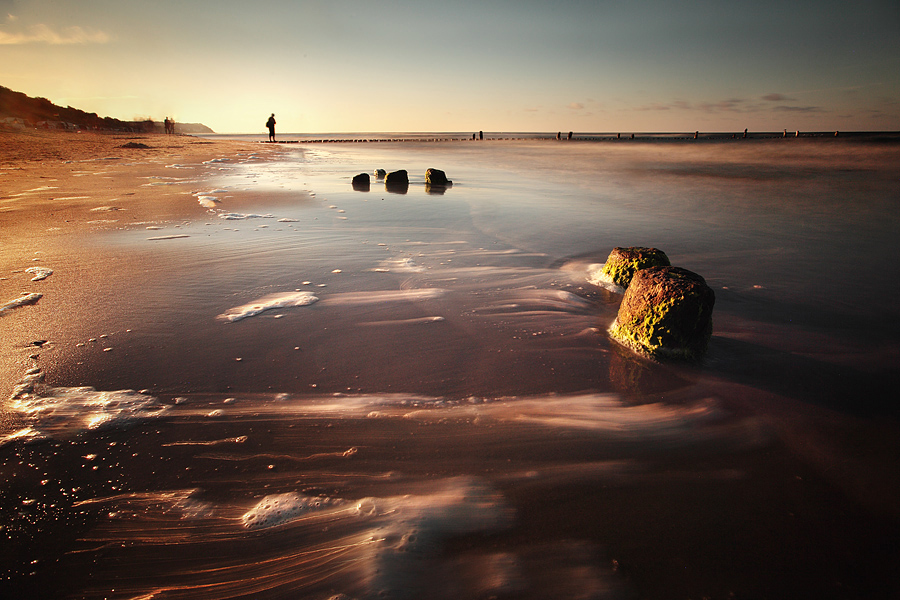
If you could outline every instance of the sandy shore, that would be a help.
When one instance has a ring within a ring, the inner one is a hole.
[[[138,277],[142,267],[117,254],[99,253],[84,242],[94,233],[109,230],[166,228],[206,214],[192,195],[203,189],[203,179],[219,168],[216,159],[250,162],[264,160],[281,152],[281,148],[247,142],[213,141],[187,136],[29,131],[0,133],[0,257],[0,304],[6,304],[26,292],[48,294],[54,298],[53,322],[60,322],[61,314],[85,313],[100,316],[95,298],[100,289],[127,293],[123,286],[124,277]],[[35,364],[34,354],[27,349],[32,342],[47,336],[48,321],[38,313],[4,321],[6,330],[0,355],[0,397],[6,398],[22,373]],[[26,270],[37,265],[57,270],[56,275],[35,284]],[[239,207],[243,201],[253,202],[254,193],[235,193],[230,206]]]
[[[170,202],[172,198],[190,191],[191,185],[170,185],[164,194],[156,187],[144,185],[152,178],[198,177],[213,168],[204,162],[217,158],[256,154],[262,157],[279,149],[259,144],[221,140],[213,141],[187,136],[36,131],[0,133],[0,223],[4,228],[36,226],[45,230],[51,217],[68,216],[83,209],[93,209],[115,200],[116,208],[128,211],[133,220],[187,216],[183,208],[194,208],[187,203]]]
[[[0,572],[1,597],[227,597],[644,598],[897,597],[897,425],[888,390],[895,388],[896,330],[864,329],[877,304],[861,316],[842,308],[871,278],[854,282],[845,297],[830,270],[871,240],[867,255],[882,255],[896,237],[889,224],[896,161],[879,147],[865,153],[877,168],[859,169],[855,161],[771,155],[771,147],[719,157],[723,148],[649,146],[614,155],[610,146],[544,144],[336,144],[329,148],[178,137],[29,132],[0,135],[0,302],[40,293],[38,301],[0,312]],[[603,261],[613,245],[647,241],[716,285],[717,305],[708,361],[702,367],[649,363],[609,342],[605,333],[622,297],[586,282],[589,265]],[[412,181],[407,194],[353,191],[349,178],[377,167],[409,169]],[[445,168],[455,185],[444,194],[429,194],[420,175],[431,166]],[[11,388],[28,377],[44,379],[31,403],[13,406]],[[294,517],[316,503],[327,510],[261,529],[270,505]],[[852,222],[875,208],[879,217]],[[253,312],[276,299],[280,308]]]

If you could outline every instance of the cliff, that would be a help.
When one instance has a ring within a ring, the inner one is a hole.
[[[164,124],[149,119],[142,121],[124,121],[108,117],[101,117],[94,113],[89,113],[70,106],[64,107],[58,106],[43,98],[33,98],[19,92],[0,86],[0,128],[25,128],[34,127],[52,129],[81,129],[157,133],[164,133]],[[176,133],[215,133],[209,127],[196,123],[176,123]]]

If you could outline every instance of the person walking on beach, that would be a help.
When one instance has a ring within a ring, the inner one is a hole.
[[[265,124],[268,129],[269,133],[269,137],[268,142],[275,142],[275,128],[276,122],[274,116],[273,112]]]

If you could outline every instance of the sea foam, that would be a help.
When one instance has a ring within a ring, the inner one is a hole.
[[[287,292],[269,295],[247,304],[232,308],[224,313],[218,315],[217,319],[229,322],[234,322],[257,315],[268,310],[278,308],[310,305],[318,301],[318,297],[309,292]]]
[[[25,270],[26,274],[27,273],[33,274],[35,276],[30,281],[40,281],[48,277],[53,274],[53,270],[49,268],[45,267],[31,267]]]
[[[0,314],[19,307],[36,303],[43,295],[39,293],[24,293],[20,297],[10,301],[0,306]]]
[[[48,438],[70,438],[85,431],[129,426],[138,422],[157,418],[167,413],[169,407],[159,402],[155,397],[131,390],[99,391],[91,387],[63,387],[39,389],[44,375],[39,371],[28,373],[14,389],[11,406],[25,421],[26,427],[0,440],[0,445],[19,439],[30,441]]]

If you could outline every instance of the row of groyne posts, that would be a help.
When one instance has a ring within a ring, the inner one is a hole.
[[[585,141],[595,142],[604,141],[652,141],[656,142],[696,140],[700,141],[749,139],[806,138],[839,137],[840,132],[790,132],[786,130],[782,132],[740,133],[702,133],[698,132],[682,134],[574,134],[570,137],[565,136],[561,137],[550,135],[544,136],[536,135],[528,136],[496,134],[477,139],[467,137],[451,136],[421,137],[383,137],[361,138],[352,137],[342,138],[303,138],[296,140],[279,140],[273,143],[291,144],[296,143],[310,144],[316,143],[384,143],[419,142],[460,142],[499,141],[557,141],[562,142]]]

